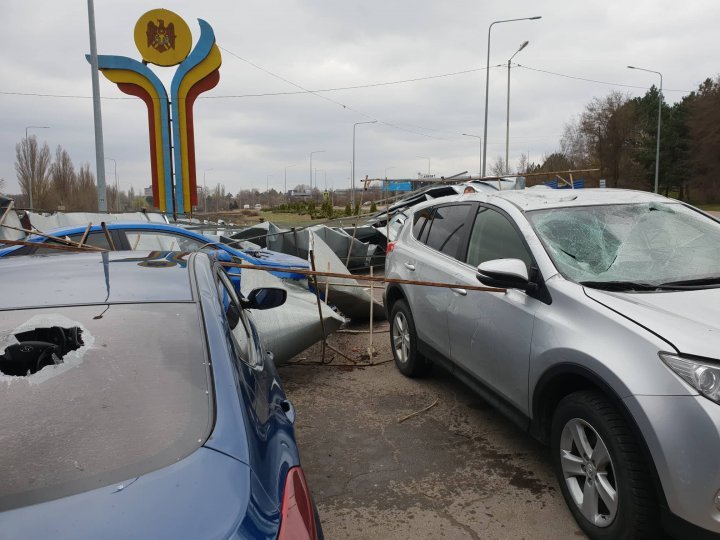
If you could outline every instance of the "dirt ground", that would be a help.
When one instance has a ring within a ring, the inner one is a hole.
[[[325,535],[328,539],[532,539],[558,539],[583,537],[563,501],[551,470],[549,451],[518,428],[447,373],[437,368],[426,379],[414,380],[402,376],[392,363],[387,322],[376,323],[374,367],[352,367],[352,362],[329,350],[327,355],[342,366],[331,367],[308,364],[321,360],[321,347],[319,343],[292,360],[303,363],[280,368],[287,393],[297,409],[296,430],[303,466],[319,509]],[[359,362],[368,362],[369,334],[340,332],[328,337],[329,344]],[[435,404],[430,408],[402,422],[403,417]],[[368,330],[367,324],[351,326],[351,330]]]

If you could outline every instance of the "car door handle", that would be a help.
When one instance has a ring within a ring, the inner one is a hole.
[[[467,290],[460,288],[451,288],[451,291],[457,294],[462,296],[466,296],[467,294]]]
[[[407,262],[405,262],[404,265],[408,270],[415,271],[415,265]]]

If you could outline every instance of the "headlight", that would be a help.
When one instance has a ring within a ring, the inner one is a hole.
[[[660,352],[659,355],[663,362],[675,372],[679,376],[704,396],[719,404],[720,402],[720,365],[712,360],[705,360],[684,358],[674,354],[664,352]]]

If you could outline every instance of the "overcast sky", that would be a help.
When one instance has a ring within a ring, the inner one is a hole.
[[[488,164],[504,153],[508,59],[526,39],[531,44],[513,59],[522,66],[511,70],[510,164],[527,152],[535,162],[558,148],[563,126],[593,98],[617,89],[636,97],[658,81],[657,75],[626,69],[628,64],[663,72],[666,98],[673,103],[708,77],[718,76],[717,43],[720,2],[710,0],[502,1],[365,0],[361,2],[268,0],[244,2],[231,0],[149,2],[139,0],[95,1],[98,52],[140,58],[132,37],[136,20],[153,7],[170,9],[185,19],[197,40],[199,17],[212,25],[223,56],[220,85],[197,100],[195,107],[196,162],[199,184],[205,175],[209,187],[221,182],[232,192],[253,187],[262,190],[268,185],[282,190],[286,165],[288,189],[310,180],[309,152],[326,150],[313,156],[319,187],[346,188],[350,178],[353,123],[377,119],[378,124],[357,126],[356,176],[407,178],[428,170],[441,177],[464,171],[479,172],[479,140],[461,134],[482,135],[488,24],[496,20],[542,15],[542,20],[506,23],[493,26],[490,62],[490,72]],[[0,20],[0,174],[9,193],[19,192],[14,166],[15,146],[24,136],[26,126],[51,126],[29,131],[54,149],[58,144],[67,149],[76,166],[88,161],[95,171],[95,157],[90,68],[84,57],[89,50],[87,4],[85,0],[4,0]],[[125,95],[101,76],[105,155],[116,160],[121,190],[150,186],[149,144],[145,103]],[[414,82],[324,92],[256,96],[301,91],[268,71],[310,91],[448,75]],[[532,70],[541,70],[615,84],[577,80]],[[153,68],[167,82],[176,68]],[[36,97],[10,93],[49,94],[75,97]],[[106,163],[108,181],[113,180],[113,162]]]

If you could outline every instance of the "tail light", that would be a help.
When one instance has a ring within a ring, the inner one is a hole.
[[[281,509],[281,522],[278,540],[317,540],[317,527],[315,521],[312,501],[302,469],[298,467],[294,467],[289,470],[286,478]]]
[[[395,249],[396,242],[394,241],[390,242],[388,242],[386,248],[386,253],[390,253],[391,252]]]

